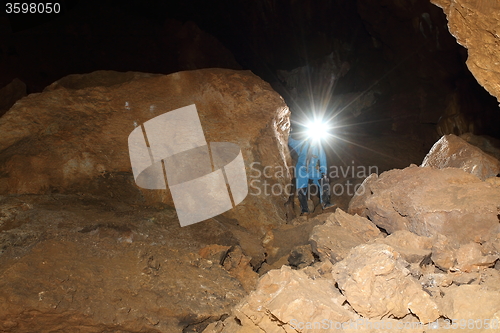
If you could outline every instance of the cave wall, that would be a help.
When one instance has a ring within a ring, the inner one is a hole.
[[[490,94],[494,96],[500,101],[500,53],[497,52],[500,45],[500,29],[499,25],[500,15],[500,2],[493,0],[431,0],[431,2],[440,7],[446,15],[448,20],[448,27],[453,36],[455,36],[457,42],[468,50],[468,56],[466,64],[477,80]]]
[[[446,15],[428,0],[401,1],[397,0],[371,1],[367,0],[349,1],[343,0],[322,2],[312,1],[293,2],[276,0],[238,1],[222,1],[216,6],[193,0],[188,2],[192,10],[183,9],[184,17],[191,17],[204,29],[215,35],[228,46],[242,65],[248,67],[271,84],[285,99],[292,111],[292,118],[319,106],[333,112],[342,111],[337,120],[351,125],[365,123],[370,125],[358,125],[356,131],[375,134],[386,133],[407,134],[416,138],[424,138],[430,146],[442,134],[460,134],[471,131],[480,134],[494,134],[499,120],[496,104],[478,83],[465,64],[467,52],[448,31]],[[215,20],[217,25],[209,24]]]
[[[250,2],[241,0],[224,0],[212,3],[203,0],[142,2],[135,0],[125,1],[79,2],[78,7],[57,19],[37,27],[21,30],[11,17],[0,17],[0,32],[3,37],[0,43],[0,86],[4,86],[17,77],[26,83],[28,93],[41,91],[45,86],[69,74],[105,69],[169,74],[176,71],[212,67],[249,69],[272,85],[285,99],[292,111],[292,118],[319,106],[334,113],[340,113],[336,119],[340,123],[354,126],[349,134],[402,134],[424,139],[428,149],[440,134],[461,134],[467,132],[495,135],[500,119],[497,103],[477,82],[481,83],[493,95],[496,88],[496,20],[496,1],[434,0],[444,11],[427,0],[382,0],[378,1],[360,0],[313,1],[259,0]],[[469,56],[466,67],[467,52],[448,31],[447,15],[451,32],[457,36],[458,42],[468,48]],[[470,18],[466,23],[460,14]]]

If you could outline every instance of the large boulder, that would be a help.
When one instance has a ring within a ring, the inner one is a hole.
[[[448,135],[444,135],[441,139],[436,142],[424,159],[421,165],[423,167],[432,167],[440,169],[450,167],[459,168],[478,177],[483,180],[488,178],[497,176],[500,172],[500,161],[490,155],[485,153],[479,148],[469,143],[463,139],[452,134]]]
[[[229,218],[236,219],[245,227],[259,230],[262,225],[276,225],[284,221],[286,194],[283,189],[288,182],[286,137],[289,125],[289,110],[281,97],[266,83],[250,72],[219,69],[208,69],[175,73],[167,76],[136,73],[122,73],[105,71],[65,78],[48,87],[43,93],[32,94],[21,100],[0,119],[0,194],[84,193],[117,198],[130,203],[164,203],[172,206],[173,201],[169,190],[145,190],[134,184],[127,138],[136,127],[157,116],[195,103],[207,142],[230,142],[238,145],[242,154],[249,184],[249,193],[243,203],[224,214]],[[260,172],[267,166],[268,173]]]
[[[468,51],[467,66],[477,80],[491,95],[496,96],[498,101],[500,101],[500,54],[498,51],[498,33],[496,32],[500,19],[500,3],[497,1],[473,0],[431,0],[431,2],[442,8],[448,19],[448,28],[459,44],[465,47]]]
[[[420,236],[432,237],[440,234],[446,236],[451,246],[457,248],[461,245],[471,242],[494,242],[500,230],[498,215],[500,211],[500,187],[493,182],[484,182],[475,176],[456,168],[435,169],[427,167],[412,166],[401,170],[397,169],[382,173],[378,178],[370,180],[368,195],[363,196],[363,203],[356,200],[356,211],[364,211],[367,217],[380,227],[385,229],[389,234],[399,230],[408,230]]]

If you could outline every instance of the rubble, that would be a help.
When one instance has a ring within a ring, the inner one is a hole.
[[[329,260],[333,263],[343,260],[346,256],[349,250],[359,245],[381,236],[380,230],[371,222],[366,218],[355,215],[354,216],[346,213],[338,208],[335,213],[329,215],[325,223],[314,227],[309,240],[313,250],[319,257],[321,261]]]
[[[422,288],[418,281],[411,276],[407,268],[408,264],[392,247],[384,244],[365,244],[352,249],[346,259],[336,264],[333,269],[333,277],[350,304],[358,314],[370,319],[381,319],[388,316],[401,318],[410,313],[416,314],[422,323],[429,323],[439,318],[440,314],[437,306],[431,298]]]
[[[362,203],[355,196],[353,200],[358,200],[356,211],[364,209],[368,218],[377,226],[384,229],[389,233],[393,233],[398,230],[407,230],[421,236],[430,237],[440,234],[446,236],[450,245],[457,250],[460,245],[472,242],[493,242],[500,230],[498,219],[499,209],[500,187],[488,182],[484,182],[475,176],[456,168],[435,169],[427,167],[411,166],[402,170],[396,169],[382,173],[376,180],[372,180],[369,185],[371,194],[363,197]]]

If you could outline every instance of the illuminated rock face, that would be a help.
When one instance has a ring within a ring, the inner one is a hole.
[[[3,162],[0,173],[0,194],[92,193],[99,196],[119,198],[125,202],[162,203],[173,205],[173,201],[169,190],[143,190],[134,183],[127,139],[133,130],[149,120],[173,110],[195,104],[207,142],[228,142],[240,149],[248,181],[248,194],[243,202],[226,213],[227,217],[237,219],[243,226],[256,230],[267,224],[278,224],[285,219],[285,186],[289,181],[286,166],[287,146],[286,141],[289,125],[289,110],[280,96],[266,83],[250,72],[218,69],[210,69],[175,73],[167,76],[138,73],[96,72],[86,75],[71,75],[47,87],[43,93],[30,95],[19,102],[0,119],[0,158]]]
[[[432,147],[430,151],[424,159],[421,166],[426,166],[441,169],[449,167],[459,168],[478,177],[483,180],[497,176],[500,172],[500,161],[492,156],[485,153],[480,149],[468,143],[464,140],[454,135],[445,135]]]
[[[500,18],[500,3],[497,1],[471,0],[431,0],[431,2],[442,8],[448,19],[448,28],[459,44],[467,48],[468,52],[467,66],[480,84],[492,95],[496,97],[500,102],[500,56],[498,49],[500,34],[497,30]]]
[[[498,223],[498,198],[500,198],[500,188],[492,182],[482,181],[477,177],[457,168],[434,169],[429,167],[420,167],[412,166],[402,170],[395,169],[381,174],[377,179],[371,179],[366,189],[369,194],[362,199],[363,204],[355,201],[356,207],[352,206],[349,213],[362,212],[378,226],[392,233],[398,230],[409,230],[419,235],[428,237],[438,234],[446,235],[456,246],[474,241],[481,242],[494,241],[499,230]],[[364,205],[365,210],[359,208]]]

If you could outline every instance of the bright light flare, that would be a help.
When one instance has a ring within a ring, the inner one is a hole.
[[[326,138],[329,134],[329,127],[325,122],[321,121],[313,121],[306,125],[307,130],[306,131],[307,136],[312,139],[318,141]]]

